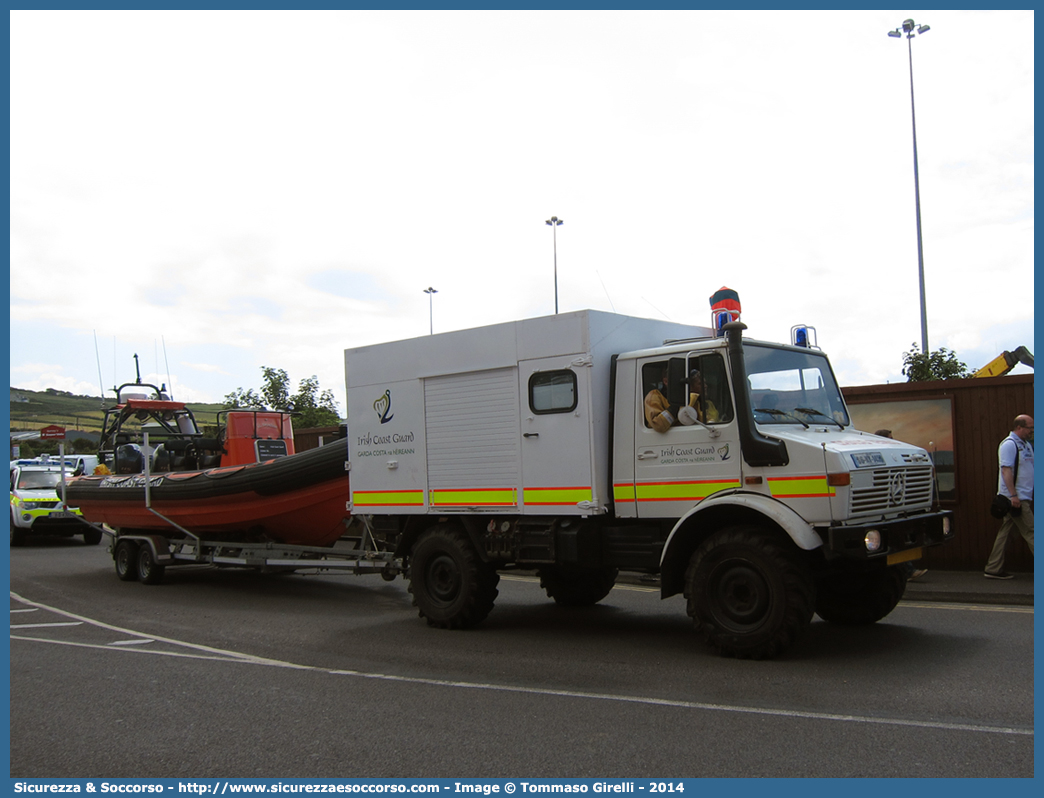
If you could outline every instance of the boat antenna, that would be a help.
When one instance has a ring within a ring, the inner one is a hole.
[[[165,338],[161,336],[162,347],[164,355],[165,367],[168,377],[167,384],[171,386],[169,393],[170,399],[174,399],[174,396],[172,388],[172,382],[169,370],[169,363],[165,346]]]
[[[139,356],[135,353],[133,356],[135,361],[136,377],[136,384],[140,385],[141,383],[140,371],[139,362]]]
[[[99,377],[101,403],[101,407],[104,408],[105,404],[104,395],[105,391],[101,372],[100,359],[96,330],[93,330],[96,353],[96,360],[98,369]]]

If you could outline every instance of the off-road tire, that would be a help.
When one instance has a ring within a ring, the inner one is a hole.
[[[832,575],[820,579],[817,583],[816,613],[825,621],[846,625],[867,625],[877,622],[889,614],[901,600],[905,591],[907,579],[898,567],[891,566],[869,572]]]
[[[117,543],[113,556],[116,574],[121,581],[136,581],[138,577],[138,545],[135,541],[125,540]]]
[[[688,613],[692,619],[696,633],[723,656],[758,659],[767,659],[779,655],[793,644],[809,625],[815,604],[815,586],[809,567],[797,551],[788,548],[787,543],[754,526],[736,526],[720,530],[705,540],[692,555],[686,574],[685,592]]]
[[[162,581],[165,570],[165,566],[157,563],[152,552],[151,546],[147,544],[143,544],[139,548],[136,559],[137,567],[137,577],[140,582],[147,585],[153,585],[158,584]]]
[[[413,547],[409,568],[409,590],[420,615],[433,627],[459,629],[473,627],[485,619],[492,609],[498,592],[499,575],[491,564],[482,561],[467,535],[457,526],[441,524],[424,533]]]
[[[597,603],[607,596],[613,587],[618,574],[618,569],[609,567],[591,568],[556,566],[548,566],[538,569],[541,586],[549,597],[559,604],[565,606],[589,606]]]

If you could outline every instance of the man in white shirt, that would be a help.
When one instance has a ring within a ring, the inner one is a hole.
[[[1001,442],[998,452],[999,472],[998,493],[1011,499],[1011,511],[1004,517],[984,572],[985,578],[998,579],[1010,579],[1014,576],[1004,570],[1004,559],[1007,542],[1012,529],[1018,529],[1033,553],[1033,494],[1034,488],[1032,439],[1034,426],[1032,416],[1020,415],[1015,419],[1013,432]]]

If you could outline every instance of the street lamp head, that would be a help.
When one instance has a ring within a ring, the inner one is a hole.
[[[894,38],[902,38],[902,34],[899,29],[895,29],[897,30],[889,31],[887,35]]]
[[[927,25],[919,25],[917,28],[917,32],[918,34],[922,34],[930,30],[930,27]]]
[[[907,19],[902,23],[902,27],[903,31],[907,33],[911,32],[914,28],[915,24],[912,19]]]
[[[437,290],[432,287],[423,290],[424,293],[433,294],[438,292]]]

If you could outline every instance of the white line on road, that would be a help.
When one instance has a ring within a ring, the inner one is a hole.
[[[341,676],[460,689],[474,689],[508,693],[605,701],[682,709],[830,721],[871,725],[894,726],[1021,736],[1034,736],[1033,728],[940,722],[878,717],[684,701],[680,700],[527,687],[490,683],[457,681],[348,670],[330,669],[264,658],[161,637],[148,636],[25,599],[12,592],[11,597],[19,601],[102,628],[120,632],[133,637],[150,639],[207,653],[199,654],[128,648],[113,649],[111,645],[96,645],[10,635],[11,639],[132,653],[241,663],[326,673]]]
[[[11,624],[11,629],[25,629],[36,628],[59,627],[81,626],[83,622],[77,621],[72,622],[57,622],[30,624]]]

